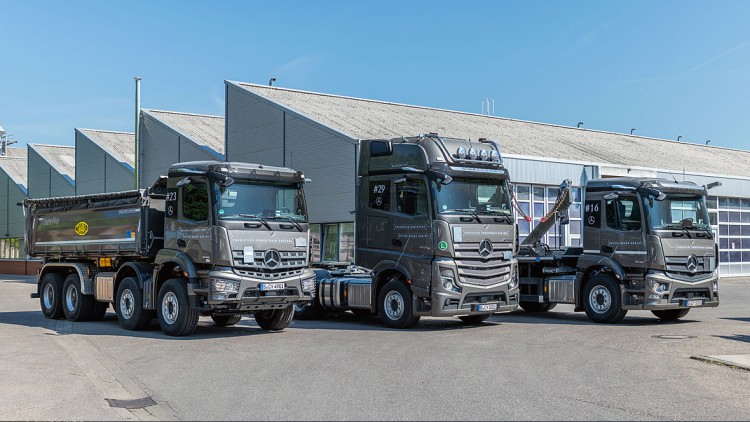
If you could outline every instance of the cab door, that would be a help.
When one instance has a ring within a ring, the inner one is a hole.
[[[601,232],[601,246],[603,254],[610,255],[624,268],[645,268],[647,255],[643,221],[643,214],[637,195],[620,195],[612,199],[604,199],[605,223]]]
[[[189,256],[194,263],[211,263],[212,245],[209,185],[207,179],[200,177],[191,176],[183,178],[172,178],[168,181],[167,198],[165,206],[165,248],[183,251]]]
[[[400,176],[393,182],[394,198],[393,209],[391,214],[390,247],[394,260],[405,266],[412,279],[412,287],[417,297],[429,297],[429,292],[431,280],[431,264],[433,256],[433,237],[431,210],[428,191],[428,181],[424,176]]]

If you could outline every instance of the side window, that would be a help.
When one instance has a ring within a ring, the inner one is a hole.
[[[397,210],[401,213],[414,216],[428,216],[427,194],[426,187],[424,180],[418,179],[408,179],[401,183],[397,184],[396,191],[397,201]]]
[[[208,188],[207,184],[200,182],[194,182],[187,185],[182,188],[182,214],[185,219],[196,221],[204,221],[208,220],[209,211]]]
[[[631,197],[620,197],[616,199],[606,201],[606,217],[608,227],[618,230],[640,230],[641,226],[641,213],[635,198]]]
[[[387,180],[382,180],[380,181],[371,181],[369,185],[369,189],[368,206],[371,208],[386,211],[390,211],[390,188],[391,182]]]

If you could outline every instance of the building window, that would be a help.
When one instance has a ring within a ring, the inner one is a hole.
[[[354,262],[355,238],[353,221],[344,223],[316,224],[310,224],[311,244],[311,262],[341,262],[350,263]]]
[[[354,223],[341,223],[339,230],[340,235],[339,260],[341,262],[354,263],[354,248],[355,244],[354,229]]]
[[[321,262],[320,248],[321,242],[320,224],[311,224],[310,227],[311,246],[310,251],[311,255],[310,260],[312,262]]]
[[[750,274],[750,201],[738,198],[714,197],[709,197],[706,202],[713,230],[719,246],[720,270],[722,275],[727,276],[731,275],[735,276]]]
[[[520,209],[531,218],[531,222],[525,220],[521,215],[516,215],[519,233],[519,240],[523,241],[540,222],[543,217],[554,208],[559,186],[515,184],[513,189]],[[572,203],[569,209],[569,225],[555,226],[544,236],[542,241],[552,247],[569,246],[579,246],[581,242],[581,190],[578,186],[571,189]]]
[[[333,262],[338,261],[339,253],[339,224],[326,224],[322,225],[323,231],[322,243],[323,249],[322,261]]]

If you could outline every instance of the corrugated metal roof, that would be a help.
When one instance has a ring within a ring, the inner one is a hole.
[[[6,151],[6,156],[11,157],[16,157],[20,158],[27,157],[28,153],[26,148],[12,147],[8,147]]]
[[[85,129],[77,129],[83,134],[96,144],[103,148],[106,152],[119,161],[127,164],[134,169],[135,159],[135,149],[134,133],[128,132],[121,132]]]
[[[643,167],[681,172],[685,170],[703,173],[750,177],[750,151],[739,150],[652,138],[526,121],[447,110],[325,94],[238,82],[227,81],[355,139],[386,138],[436,131],[440,136],[476,139],[483,137],[497,141],[503,153],[507,154],[568,160],[591,163]]]
[[[28,144],[29,148],[31,148],[50,164],[56,171],[62,175],[68,176],[73,181],[75,177],[75,147],[69,146],[63,146],[39,144]]]
[[[207,147],[224,156],[225,139],[225,118],[218,116],[205,115],[148,109],[143,109],[143,112],[147,113],[187,137],[194,143]]]
[[[0,169],[6,173],[15,183],[21,186],[26,190],[27,184],[27,157],[2,156],[0,159]]]

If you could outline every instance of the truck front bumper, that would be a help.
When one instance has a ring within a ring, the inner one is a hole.
[[[440,278],[440,268],[433,272],[438,280],[433,280],[433,290],[431,311],[429,315],[437,317],[444,317],[487,314],[510,312],[517,309],[520,295],[517,273],[517,266],[513,264],[507,281],[487,286],[478,286],[459,282],[455,284],[458,291],[446,289]],[[441,261],[441,267],[446,269],[446,263]]]
[[[698,281],[685,281],[673,278],[662,272],[654,272],[646,275],[645,284],[645,293],[633,295],[633,292],[627,292],[623,291],[623,295],[631,295],[628,305],[623,305],[623,309],[632,310],[660,310],[711,307],[717,307],[719,303],[718,282],[718,274],[714,273],[708,278]],[[663,293],[656,293],[652,287],[657,283],[668,286]]]
[[[230,271],[211,271],[207,280],[206,303],[211,309],[231,311],[250,311],[285,308],[291,305],[309,302],[315,295],[315,276],[312,270],[306,268],[301,275],[271,280],[265,280],[239,275]],[[266,289],[270,284],[273,289]]]

